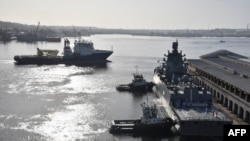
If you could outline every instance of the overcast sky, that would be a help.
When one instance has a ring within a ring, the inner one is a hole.
[[[6,21],[17,22],[27,24],[37,24],[39,20],[41,25],[56,25],[93,26],[107,28],[118,28],[141,29],[184,29],[188,28],[191,29],[226,28],[246,28],[248,23],[250,23],[250,0],[0,0],[0,21]]]

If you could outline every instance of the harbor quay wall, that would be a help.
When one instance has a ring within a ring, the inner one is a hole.
[[[223,121],[214,121],[208,120],[210,121],[204,120],[197,121],[187,120],[182,120],[180,124],[181,127],[179,132],[183,135],[190,135],[195,136],[199,135],[210,136],[222,136],[223,134],[223,128],[226,123],[227,125],[227,122]]]

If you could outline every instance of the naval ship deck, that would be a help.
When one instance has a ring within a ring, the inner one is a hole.
[[[223,121],[227,120],[230,121],[230,118],[228,117],[220,111],[216,110],[218,109],[209,110],[204,107],[195,106],[191,108],[173,108],[174,111],[179,118],[179,119],[184,120],[210,120],[219,121]]]

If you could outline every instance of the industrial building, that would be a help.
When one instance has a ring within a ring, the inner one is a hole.
[[[236,124],[250,124],[250,59],[247,57],[225,50],[220,50],[200,56],[200,59],[193,59],[187,60],[188,66],[188,70],[193,76],[194,81],[198,84],[203,86],[213,94],[214,102],[222,105],[222,109],[226,109],[224,111],[233,117],[236,117],[243,122],[236,122]]]

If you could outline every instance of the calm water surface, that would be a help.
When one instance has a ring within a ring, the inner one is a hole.
[[[158,138],[146,137],[120,136],[114,136],[108,133],[109,123],[114,119],[130,119],[139,118],[142,114],[140,106],[149,97],[150,102],[159,102],[153,93],[143,94],[134,94],[126,92],[119,93],[115,90],[115,86],[122,83],[129,83],[132,79],[132,75],[135,71],[135,66],[138,66],[138,71],[143,74],[146,79],[151,82],[154,68],[158,66],[157,60],[162,59],[164,53],[172,49],[172,43],[177,38],[165,37],[152,37],[121,35],[95,35],[85,38],[94,42],[94,46],[98,49],[113,49],[114,53],[108,58],[111,62],[104,66],[90,66],[86,67],[58,65],[45,65],[41,66],[33,65],[15,65],[13,59],[14,55],[36,54],[36,48],[47,49],[58,49],[62,54],[63,43],[53,43],[39,42],[31,44],[13,41],[5,44],[0,41],[0,140],[7,141],[64,141],[87,140],[109,141],[110,140],[131,140],[135,141],[148,140],[164,140],[172,141],[189,140],[181,137]],[[221,49],[225,49],[250,57],[250,38],[223,38],[227,43],[218,43],[222,38],[178,38],[179,44],[179,48],[186,55],[187,59],[199,58],[199,56],[207,53]],[[75,38],[70,38],[72,45]]]

